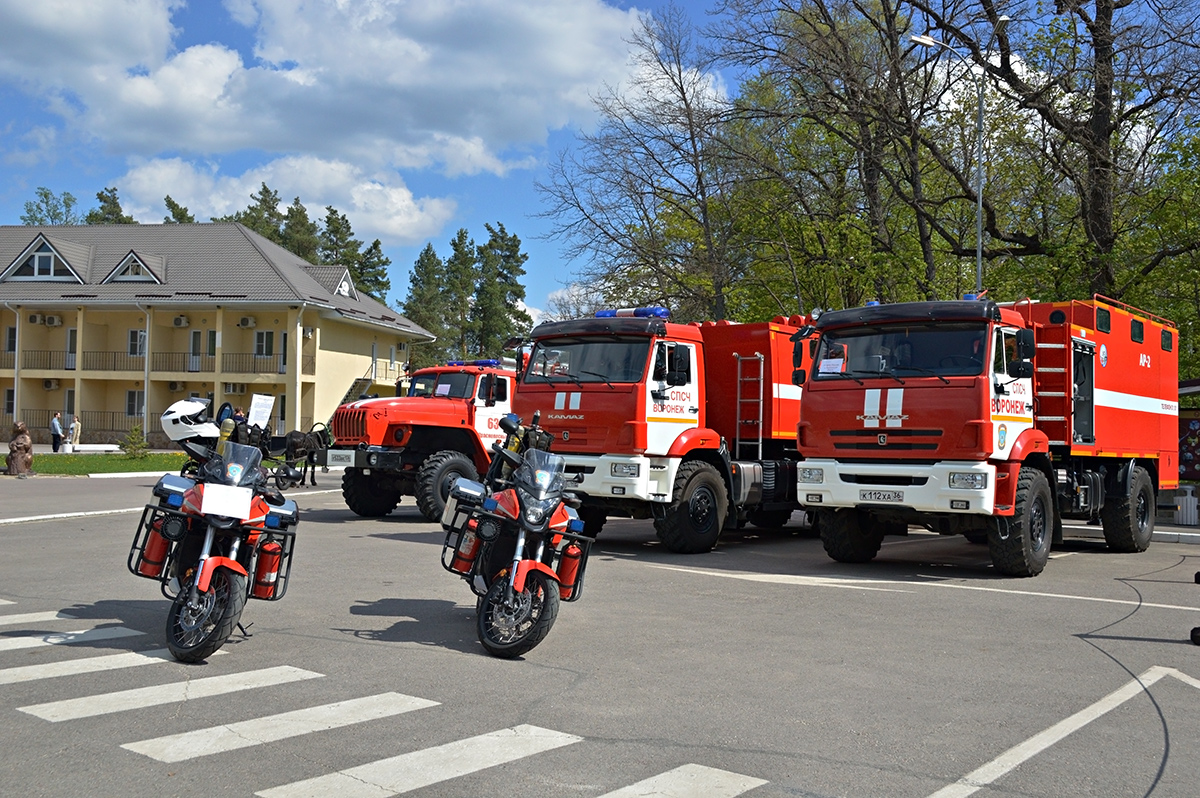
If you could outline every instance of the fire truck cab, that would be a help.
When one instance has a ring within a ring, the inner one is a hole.
[[[1062,518],[1097,520],[1112,551],[1143,551],[1153,532],[1157,490],[1177,487],[1178,333],[1173,323],[1099,295],[1088,301],[1047,303],[1028,300],[1007,306],[981,300],[876,305],[823,314],[807,340],[797,341],[813,355],[811,373],[796,372],[805,386],[797,447],[805,459],[798,471],[799,501],[818,512],[823,542],[830,557],[846,563],[872,560],[886,534],[905,534],[909,524],[988,543],[994,566],[1007,575],[1034,576],[1044,568],[1052,544],[1062,542]]]

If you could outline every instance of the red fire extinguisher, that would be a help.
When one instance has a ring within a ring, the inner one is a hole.
[[[282,552],[282,547],[278,542],[270,541],[260,547],[255,576],[253,594],[256,598],[269,599],[275,595]]]
[[[142,551],[142,556],[137,568],[139,574],[146,577],[157,578],[161,575],[165,562],[169,546],[167,539],[161,535],[162,518],[158,518],[152,524],[145,544]]]
[[[450,565],[450,569],[461,574],[469,574],[482,543],[474,531],[477,526],[476,519],[471,519],[463,532]]]
[[[576,581],[581,560],[582,552],[581,548],[575,543],[570,543],[563,551],[557,570],[560,583],[559,591],[561,600],[569,600],[574,593],[576,585]]]

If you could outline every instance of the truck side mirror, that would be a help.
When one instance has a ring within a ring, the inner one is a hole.
[[[806,382],[806,370],[798,368],[792,372],[792,385],[801,386]]]
[[[665,343],[660,342],[656,345],[655,358],[652,374],[652,380],[657,381],[665,381],[667,376],[667,351]]]
[[[1028,329],[1019,329],[1016,335],[1016,354],[1018,359],[1025,360],[1029,360],[1033,359],[1036,353],[1036,345],[1033,331]]]
[[[495,375],[491,374],[485,374],[482,379],[483,381],[481,386],[485,401],[485,406],[490,407],[494,406],[496,403],[495,395],[496,385]]]
[[[684,385],[690,382],[690,349],[685,346],[676,345],[669,353],[667,379],[668,384],[673,386]]]
[[[1027,360],[1015,360],[1008,363],[1006,371],[1008,376],[1014,378],[1031,378],[1034,373],[1034,368],[1032,363]]]

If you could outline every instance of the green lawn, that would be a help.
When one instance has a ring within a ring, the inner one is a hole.
[[[69,454],[55,453],[35,453],[33,463],[33,471],[39,474],[58,475],[83,475],[96,473],[143,472],[157,471],[170,472],[178,472],[188,457],[183,452],[177,453],[153,453],[141,458],[132,458],[122,453]]]

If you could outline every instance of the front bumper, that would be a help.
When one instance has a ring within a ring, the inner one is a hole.
[[[678,458],[651,457],[631,455],[581,455],[563,454],[568,477],[581,472],[584,476],[583,482],[577,486],[567,486],[571,492],[599,499],[629,500],[661,503],[665,504],[671,501],[672,488],[680,463]],[[636,468],[637,476],[627,476],[628,471]]]
[[[314,451],[314,458],[317,465],[329,467],[341,467],[367,469],[398,470],[402,469],[402,458],[403,450],[378,447],[369,447],[365,449],[358,448],[350,449],[325,449]]]
[[[805,459],[800,465],[797,487],[799,501],[808,509],[855,507],[862,508],[870,507],[899,509],[906,508],[926,513],[994,514],[996,469],[991,463],[980,461],[943,461],[931,464],[913,465],[893,463],[845,463],[828,459]],[[985,481],[982,488],[950,488],[950,473],[982,474]],[[813,469],[822,469],[824,478],[819,482],[804,482],[804,474]]]

